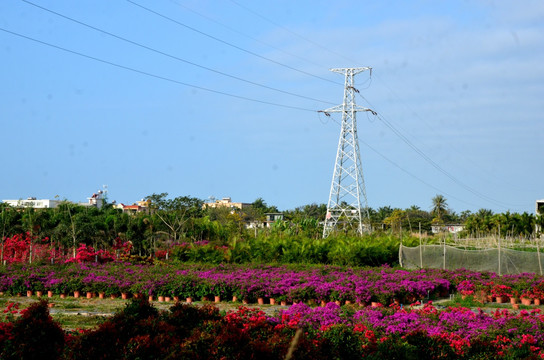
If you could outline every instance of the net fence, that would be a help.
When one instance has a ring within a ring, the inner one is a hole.
[[[511,274],[530,273],[543,274],[543,262],[544,254],[541,253],[540,247],[530,248],[524,251],[500,247],[481,249],[465,249],[445,244],[439,245],[421,245],[414,247],[408,247],[401,245],[399,251],[399,261],[401,266],[408,269],[429,268],[438,268],[452,270],[463,268],[475,271],[489,271],[494,272],[500,275]]]

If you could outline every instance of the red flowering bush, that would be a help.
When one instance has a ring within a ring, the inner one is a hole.
[[[64,350],[64,333],[59,324],[52,319],[48,311],[47,302],[44,300],[31,305],[26,309],[19,311],[16,305],[9,304],[5,311],[13,315],[18,315],[18,317],[10,317],[8,323],[0,323],[0,359],[34,359],[39,355],[39,359],[58,359]]]

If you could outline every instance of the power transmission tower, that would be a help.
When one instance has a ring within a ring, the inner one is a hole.
[[[338,225],[343,224],[348,226],[357,225],[357,230],[360,235],[365,231],[370,231],[370,218],[361,162],[357,132],[356,115],[357,111],[369,111],[376,114],[373,110],[355,105],[355,93],[359,92],[354,86],[354,75],[367,70],[371,71],[371,67],[360,67],[358,68],[336,68],[329,71],[345,74],[345,84],[343,104],[321,111],[327,115],[334,112],[342,112],[342,120],[340,136],[328,203],[323,233],[324,238],[337,229]],[[365,202],[361,207],[361,200]]]

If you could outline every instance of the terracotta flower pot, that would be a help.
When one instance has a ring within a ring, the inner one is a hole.
[[[41,297],[43,295],[43,291],[36,291],[36,295],[37,297]]]
[[[60,297],[61,299],[65,299],[66,298],[66,294],[62,293],[61,292]]]
[[[350,300],[346,300],[345,303],[345,305],[348,305],[352,303]]]
[[[31,293],[33,292],[29,290],[26,292],[26,296],[29,297],[31,297],[33,293]]]
[[[174,296],[173,299],[175,302],[179,302],[180,299],[179,296]]]
[[[48,307],[51,308],[52,308],[56,305],[53,303],[48,303]]]
[[[100,300],[101,299],[104,299],[105,295],[105,293],[103,292],[99,292],[98,296]]]
[[[166,303],[167,302],[170,302],[171,301],[171,297],[167,296],[166,295],[164,299]]]
[[[217,303],[221,302],[221,300],[220,296],[215,296],[214,298],[214,302]]]
[[[513,305],[512,303],[512,308],[515,310],[519,310],[519,304],[515,303]]]
[[[380,305],[380,303],[378,302],[371,302],[371,307],[379,307]]]
[[[187,297],[186,300],[187,303],[192,303],[193,301],[192,297]]]
[[[270,305],[275,305],[276,303],[274,298],[270,298],[269,301]]]
[[[510,303],[513,304],[517,304],[518,301],[517,298],[513,297],[510,298]]]
[[[127,293],[121,293],[121,296],[123,300],[127,300],[129,298],[129,294]]]
[[[539,306],[541,305],[541,299],[539,298],[535,298],[534,301],[534,305]]]
[[[237,296],[233,296],[232,301],[233,302],[237,302],[238,300]]]
[[[158,299],[159,302],[164,302],[165,298],[164,296],[160,296],[159,294]]]
[[[246,305],[249,303],[249,300],[247,299],[243,299],[242,302],[245,306]]]
[[[73,295],[75,299],[76,298],[79,298],[80,296],[80,292],[78,291],[74,291]]]
[[[154,300],[154,299],[153,295],[149,295],[148,297],[148,301],[151,302]]]
[[[325,300],[321,300],[320,306],[323,307],[325,307],[327,303]]]
[[[521,303],[524,305],[531,305],[532,301],[532,299],[530,298],[521,298]]]
[[[264,303],[264,298],[260,297],[257,299],[257,301],[259,305],[263,305]]]
[[[47,294],[48,298],[51,298],[53,295],[53,291],[48,291]]]
[[[287,302],[285,301],[281,301],[280,305],[281,303],[281,306],[287,306]]]
[[[86,294],[86,298],[89,299],[91,299],[93,297],[93,293],[91,292],[87,292]]]

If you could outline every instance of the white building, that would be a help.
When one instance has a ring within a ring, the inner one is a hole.
[[[104,199],[103,194],[105,193],[101,190],[98,190],[97,193],[93,193],[91,197],[87,198],[89,202],[85,203],[79,203],[79,205],[86,206],[92,206],[101,209],[104,203]]]
[[[15,200],[2,200],[2,202],[6,203],[13,207],[23,207],[44,208],[55,208],[59,205],[61,201],[57,200],[43,199],[36,199],[35,197],[31,197],[24,200],[23,199]]]
[[[431,225],[431,229],[433,234],[435,234],[443,232],[448,232],[454,234],[456,234],[464,230],[464,225],[460,224],[448,224],[444,225]]]

